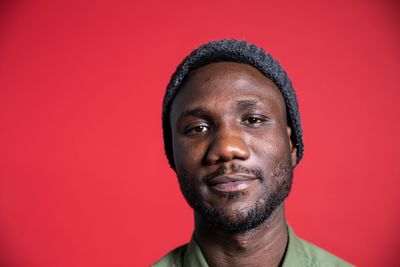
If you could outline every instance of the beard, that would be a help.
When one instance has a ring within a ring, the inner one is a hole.
[[[238,208],[232,212],[225,208],[220,208],[210,207],[205,204],[197,188],[196,184],[191,182],[190,175],[186,174],[178,175],[179,184],[183,195],[190,206],[204,219],[217,229],[230,233],[244,233],[257,227],[267,220],[280,204],[285,200],[289,193],[291,188],[293,177],[293,169],[291,161],[289,160],[284,164],[279,163],[270,177],[270,184],[257,200],[243,208]],[[234,164],[231,168],[232,172],[249,173],[253,174],[263,183],[265,178],[261,171],[244,168]],[[238,191],[227,193],[220,196],[228,201],[233,205],[247,193]],[[226,167],[221,167],[215,172],[203,177],[203,182],[211,178],[226,173]]]

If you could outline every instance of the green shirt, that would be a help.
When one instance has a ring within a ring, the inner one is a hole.
[[[282,263],[282,267],[289,267],[293,266],[300,267],[315,267],[319,266],[330,267],[343,267],[352,266],[352,265],[321,249],[312,244],[297,237],[289,226],[288,228],[289,237],[287,249]],[[200,248],[194,238],[193,236],[189,243],[179,247],[170,252],[153,265],[153,267],[209,267],[202,253]]]

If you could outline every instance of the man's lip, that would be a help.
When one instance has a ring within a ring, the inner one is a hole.
[[[224,174],[226,175],[221,175],[216,177],[212,179],[207,183],[212,191],[220,193],[227,193],[241,191],[249,189],[252,185],[254,185],[257,179],[255,176],[251,176],[247,174],[238,174],[228,175]]]
[[[246,174],[223,174],[225,175],[220,175],[209,180],[208,183],[208,184],[212,186],[225,183],[231,183],[245,181],[250,181],[258,179],[254,176]]]

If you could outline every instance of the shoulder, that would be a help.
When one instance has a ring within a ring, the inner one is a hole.
[[[150,266],[152,267],[179,267],[183,266],[183,262],[184,256],[187,246],[187,244],[186,244],[179,247],[178,247],[171,251],[156,262],[155,263]]]
[[[288,224],[288,244],[285,255],[283,261],[282,267],[290,267],[294,266],[309,267],[317,267],[321,266],[328,267],[347,267],[354,266],[334,255],[318,247],[317,246],[298,237],[296,235]]]
[[[305,257],[307,262],[307,266],[316,266],[337,267],[347,267],[354,266],[347,262],[317,246],[300,238],[298,238],[299,241],[304,251]]]

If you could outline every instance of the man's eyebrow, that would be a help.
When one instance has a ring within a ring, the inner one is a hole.
[[[195,108],[183,111],[178,118],[178,120],[180,120],[185,117],[190,116],[199,117],[203,116],[208,113],[206,108],[199,106],[200,107],[195,107]]]
[[[260,101],[253,99],[242,99],[244,100],[239,100],[235,102],[235,106],[242,107],[240,108],[252,107],[257,105],[260,104]]]

